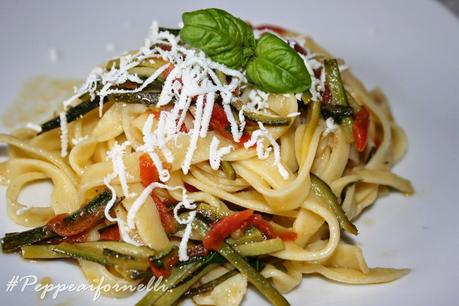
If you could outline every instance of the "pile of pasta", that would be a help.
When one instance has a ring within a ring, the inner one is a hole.
[[[274,165],[273,156],[260,160],[254,148],[239,147],[222,158],[226,161],[230,161],[237,175],[235,180],[228,179],[221,170],[213,170],[209,164],[209,147],[213,136],[218,137],[223,146],[232,143],[211,130],[205,138],[200,138],[187,175],[180,169],[191,136],[183,134],[167,145],[174,154],[174,159],[170,166],[171,177],[165,184],[171,187],[189,185],[196,191],[188,192],[189,199],[197,203],[203,202],[225,211],[245,208],[270,216],[270,223],[276,228],[294,231],[297,235],[296,241],[285,241],[285,250],[270,254],[271,259],[261,273],[282,293],[289,292],[300,284],[304,274],[319,274],[331,280],[348,284],[369,284],[389,282],[402,277],[409,270],[388,268],[369,268],[359,247],[344,241],[337,218],[328,206],[311,192],[310,173],[314,173],[329,185],[337,197],[342,199],[342,207],[349,219],[354,220],[369,206],[393,188],[407,195],[413,192],[410,182],[393,173],[391,169],[403,156],[407,148],[407,139],[401,127],[395,122],[386,98],[380,89],[368,91],[349,69],[342,72],[343,85],[357,103],[370,111],[369,147],[375,147],[371,154],[359,154],[345,138],[342,128],[338,125],[336,131],[325,133],[325,120],[310,110],[303,116],[297,117],[288,126],[266,127],[279,145],[282,164],[289,173],[285,180]],[[7,206],[8,216],[17,224],[30,227],[40,226],[56,215],[75,211],[104,187],[104,178],[114,171],[111,161],[107,160],[107,154],[115,144],[130,141],[123,157],[129,191],[139,195],[143,190],[139,170],[139,153],[134,150],[143,144],[142,130],[149,113],[148,106],[137,104],[105,103],[102,117],[96,110],[68,124],[69,155],[63,159],[60,155],[61,137],[59,129],[38,135],[29,129],[19,129],[9,134],[0,134],[0,142],[8,145],[9,158],[0,164],[1,183],[6,185]],[[160,217],[151,198],[147,198],[135,217],[135,230],[129,230],[132,238],[153,249],[160,250],[180,241],[180,237],[169,237],[162,227]],[[53,185],[50,205],[46,207],[33,207],[19,202],[19,195],[27,184],[49,179]],[[239,284],[241,293],[233,298],[233,304],[239,304],[246,289],[247,281],[239,274],[217,286],[212,292],[194,296],[197,304],[222,304],[217,295]],[[111,284],[132,282],[113,274],[101,264],[80,260],[80,266],[89,282],[96,284],[104,276],[104,282]],[[269,109],[281,117],[298,111],[298,102],[294,95],[281,95],[271,94],[268,99]],[[116,209],[116,216],[126,223],[127,214],[136,197],[124,199]],[[160,189],[160,196],[182,201],[183,191]],[[304,45],[313,52],[327,56],[327,52],[308,37]],[[222,266],[204,278],[208,280],[217,277],[227,270]],[[111,182],[118,193],[122,193],[119,178]],[[132,293],[108,291],[107,295],[121,297]],[[373,139],[380,139],[377,149]],[[80,139],[72,144],[71,139]]]

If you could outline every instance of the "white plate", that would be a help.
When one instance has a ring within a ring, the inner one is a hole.
[[[39,74],[81,78],[94,66],[107,57],[140,45],[152,19],[157,19],[162,24],[173,26],[177,24],[183,11],[212,6],[218,6],[255,23],[273,23],[311,34],[316,40],[339,57],[344,58],[356,74],[369,86],[379,85],[389,96],[397,121],[406,129],[410,145],[409,152],[403,161],[396,167],[395,172],[411,179],[416,189],[416,194],[410,198],[396,193],[380,200],[357,221],[361,234],[354,240],[362,247],[370,266],[409,267],[413,271],[401,280],[386,285],[350,286],[333,283],[318,277],[306,277],[301,286],[287,297],[293,305],[433,305],[457,305],[459,276],[458,254],[459,250],[457,207],[459,131],[459,21],[435,1],[303,1],[166,1],[149,1],[136,2],[126,1],[32,1],[3,1],[0,5],[0,102],[2,108],[13,99],[22,82],[28,77]],[[42,301],[29,287],[22,293],[18,287],[11,292],[5,292],[6,282],[15,275],[23,276],[31,274],[51,277],[54,283],[85,283],[80,270],[68,263],[57,262],[39,263],[25,263],[16,255],[0,255],[0,303],[4,305],[38,304],[92,305],[92,295],[88,293],[61,293],[56,301],[49,297]],[[0,233],[19,229],[6,218],[3,187],[0,195],[1,211]],[[141,297],[137,295],[127,300],[99,299],[98,305],[132,304]],[[48,51],[53,47],[57,49],[60,60],[58,64],[51,64]],[[244,305],[252,305],[265,303],[257,294],[251,294]],[[105,50],[107,43],[114,43],[117,52],[109,53]]]

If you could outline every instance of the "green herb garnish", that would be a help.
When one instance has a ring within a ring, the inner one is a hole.
[[[311,81],[310,76],[301,57],[288,44],[278,37],[267,32],[257,41],[250,26],[240,19],[233,16],[224,10],[213,8],[184,13],[182,17],[184,26],[180,33],[181,40],[193,47],[200,49],[213,60],[234,69],[246,69],[248,81],[265,91],[275,93],[299,93],[309,89]]]

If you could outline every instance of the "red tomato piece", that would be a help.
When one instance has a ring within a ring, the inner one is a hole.
[[[362,107],[355,115],[353,126],[353,134],[356,148],[358,152],[363,152],[367,144],[370,114],[366,108]]]
[[[143,154],[139,157],[140,176],[142,184],[145,187],[149,185],[154,182],[157,182],[159,179],[159,175],[155,165],[150,157],[147,153]]]
[[[166,205],[156,193],[152,192],[151,196],[153,200],[154,201],[158,212],[160,216],[161,222],[165,231],[165,232],[170,234],[175,233],[176,229],[175,219],[173,215],[169,212]]]
[[[285,35],[287,32],[287,30],[281,27],[275,25],[263,24],[262,25],[254,26],[253,29],[256,30],[262,31],[263,30],[268,30],[276,33],[280,35]]]
[[[120,241],[121,239],[119,230],[118,225],[113,225],[115,226],[110,226],[99,231],[100,235],[100,241]]]
[[[270,239],[278,237],[277,236],[277,235],[270,223],[262,218],[262,216],[258,214],[253,214],[249,221],[249,223],[261,231],[266,237]]]
[[[203,241],[204,247],[209,250],[218,250],[225,239],[234,232],[243,226],[246,221],[251,218],[253,214],[253,210],[246,210],[234,213],[221,219],[212,225],[209,231]]]

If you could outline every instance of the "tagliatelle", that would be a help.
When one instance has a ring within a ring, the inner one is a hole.
[[[295,232],[295,238],[283,243],[284,247],[265,255],[270,258],[261,273],[282,293],[291,291],[300,284],[303,274],[319,274],[334,281],[350,284],[368,284],[389,282],[406,275],[407,269],[368,268],[359,247],[343,243],[340,218],[332,207],[312,190],[311,172],[327,184],[347,217],[352,220],[377,200],[385,186],[410,194],[414,191],[410,182],[391,172],[392,165],[402,158],[407,148],[407,138],[401,127],[396,124],[389,108],[387,99],[379,89],[368,91],[348,69],[341,71],[343,88],[356,105],[349,105],[355,110],[367,109],[369,116],[366,150],[358,152],[344,124],[333,120],[327,122],[321,109],[327,103],[323,59],[332,57],[309,38],[285,30],[280,36],[297,50],[311,74],[313,88],[303,93],[262,93],[246,81],[243,71],[231,69],[211,60],[202,52],[183,45],[175,34],[153,27],[145,46],[93,71],[81,88],[80,96],[73,105],[84,100],[100,102],[102,114],[95,108],[58,129],[38,133],[23,128],[10,134],[0,134],[0,142],[9,146],[10,158],[0,164],[0,183],[7,185],[8,216],[17,224],[33,227],[45,225],[54,216],[75,211],[107,186],[113,194],[111,205],[115,205],[115,195],[121,202],[104,221],[108,225],[117,223],[121,240],[136,246],[142,245],[157,251],[180,245],[180,259],[187,254],[185,239],[198,240],[203,238],[191,230],[197,204],[205,203],[216,209],[224,216],[243,209],[250,209],[268,219],[275,232]],[[224,294],[231,294],[230,305],[239,305],[247,288],[247,276],[235,274],[206,293],[201,293],[193,298],[196,303],[221,305]],[[101,264],[80,259],[80,267],[90,283],[97,284],[102,277],[107,284],[136,285],[140,280],[126,280],[120,273]],[[32,207],[18,200],[23,188],[31,182],[50,180],[54,186],[49,207]],[[176,222],[177,233],[165,231],[165,214],[184,213]],[[150,187],[156,198],[144,193],[146,176],[144,167],[148,167],[148,177],[156,177],[157,185]],[[228,269],[220,268],[210,277],[200,279],[201,284],[228,273]],[[115,297],[127,296],[131,292],[108,290],[100,293]],[[245,106],[240,111],[230,107],[233,100],[241,100]],[[61,137],[66,137],[67,156],[61,157]],[[227,174],[220,162],[227,162],[234,173]],[[260,120],[249,118],[248,111],[259,116]],[[151,159],[151,164],[139,162],[146,156]],[[217,156],[217,148],[230,147],[226,150]],[[276,118],[290,118],[279,123]],[[309,94],[316,99],[303,98]],[[146,77],[139,72],[149,71]],[[159,173],[151,167],[161,168]]]

